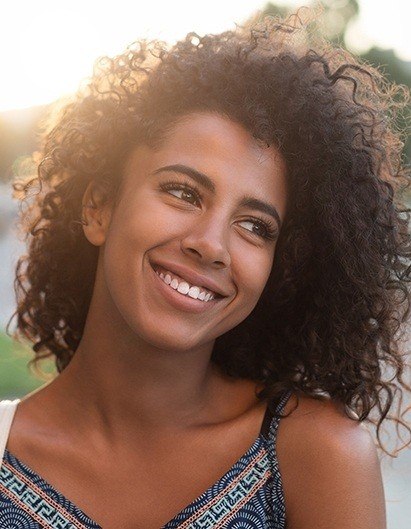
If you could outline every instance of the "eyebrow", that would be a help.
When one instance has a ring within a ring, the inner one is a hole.
[[[216,190],[216,185],[210,177],[201,172],[200,172],[193,168],[180,164],[174,164],[161,167],[152,173],[154,175],[163,171],[172,171],[182,173],[188,176],[210,192],[215,194]],[[278,212],[274,205],[256,198],[248,195],[242,197],[239,203],[239,207],[248,207],[266,214],[274,218],[278,225],[278,228],[281,229],[282,223]]]

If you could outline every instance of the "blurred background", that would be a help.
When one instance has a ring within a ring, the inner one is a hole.
[[[16,226],[18,205],[12,198],[10,181],[16,172],[24,170],[24,163],[38,147],[38,124],[53,101],[75,91],[82,79],[92,74],[93,61],[100,56],[120,53],[130,43],[140,38],[159,38],[172,44],[192,30],[200,34],[215,33],[246,24],[256,13],[285,15],[299,7],[314,5],[308,0],[304,2],[292,0],[269,3],[256,0],[194,1],[158,1],[144,5],[126,0],[116,0],[115,4],[74,0],[67,2],[17,0],[2,7],[0,39],[0,55],[3,72],[0,90],[0,399],[21,397],[42,385],[56,374],[53,364],[45,362],[43,369],[49,378],[41,377],[30,370],[26,364],[33,354],[28,345],[13,342],[4,330],[15,309],[13,285],[15,265],[19,256],[25,253],[25,245],[17,236]],[[391,0],[387,2],[371,0],[322,0],[323,10],[315,24],[325,36],[383,70],[389,80],[411,86],[411,41],[410,37],[411,3],[406,0]],[[406,448],[395,460],[384,456],[381,461],[386,496],[388,529],[411,529],[411,448]],[[409,164],[411,158],[411,139],[407,138],[404,153]],[[411,117],[411,108],[407,108],[402,125]],[[404,197],[411,206],[411,195]],[[12,320],[10,332],[16,327]],[[409,343],[403,347],[410,349]]]

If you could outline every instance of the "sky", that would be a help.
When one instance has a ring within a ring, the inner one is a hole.
[[[101,55],[121,53],[127,45],[141,37],[158,38],[173,43],[191,30],[200,34],[213,33],[235,28],[235,23],[241,24],[255,11],[264,7],[267,1],[248,0],[156,0],[145,5],[135,0],[118,0],[109,3],[98,0],[35,0],[16,0],[3,4],[0,19],[0,59],[3,69],[0,90],[0,111],[50,103],[60,97],[75,91],[83,78],[91,75],[94,60]],[[411,16],[411,2],[407,0],[389,0],[389,12],[386,3],[374,0],[360,0],[360,17],[349,33],[352,46],[359,51],[364,51],[373,44],[395,49],[400,58],[411,60],[411,47],[408,26]],[[277,4],[296,6],[309,5],[310,0],[278,0]],[[346,0],[332,0],[340,3]]]

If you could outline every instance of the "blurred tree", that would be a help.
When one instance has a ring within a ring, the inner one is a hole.
[[[324,37],[333,42],[346,46],[344,39],[345,32],[348,26],[359,14],[359,6],[357,0],[322,0],[322,13],[316,22],[316,28]],[[276,15],[285,16],[296,11],[295,7],[280,5],[268,2],[261,11],[261,16],[269,15],[276,16]],[[302,2],[301,4],[306,6],[311,2]]]
[[[349,43],[346,38],[349,26],[355,22],[361,12],[358,0],[322,0],[322,11],[312,27],[313,31],[317,31],[335,44],[350,50]],[[384,49],[374,46],[365,53],[355,53],[361,58],[379,69],[387,78],[391,82],[411,87],[411,62],[405,61],[399,58],[392,49]],[[244,25],[249,24],[267,15],[276,16],[285,16],[296,11],[295,6],[278,5],[269,1],[258,14],[247,20]],[[404,129],[411,117],[411,105],[407,105],[398,121],[398,127]],[[411,137],[404,138],[405,144],[404,154],[406,163],[411,164]],[[408,192],[407,200],[411,205],[411,188]],[[301,2],[306,6],[311,2]]]

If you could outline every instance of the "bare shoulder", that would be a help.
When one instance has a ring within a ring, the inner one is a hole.
[[[342,405],[324,397],[320,400],[300,394],[297,407],[297,397],[293,393],[284,409],[285,413],[292,411],[290,415],[280,421],[276,445],[277,449],[278,462],[283,484],[288,529],[353,529],[386,529],[385,500],[378,454],[372,436],[366,427],[358,421],[356,417],[350,418],[345,413]]]

